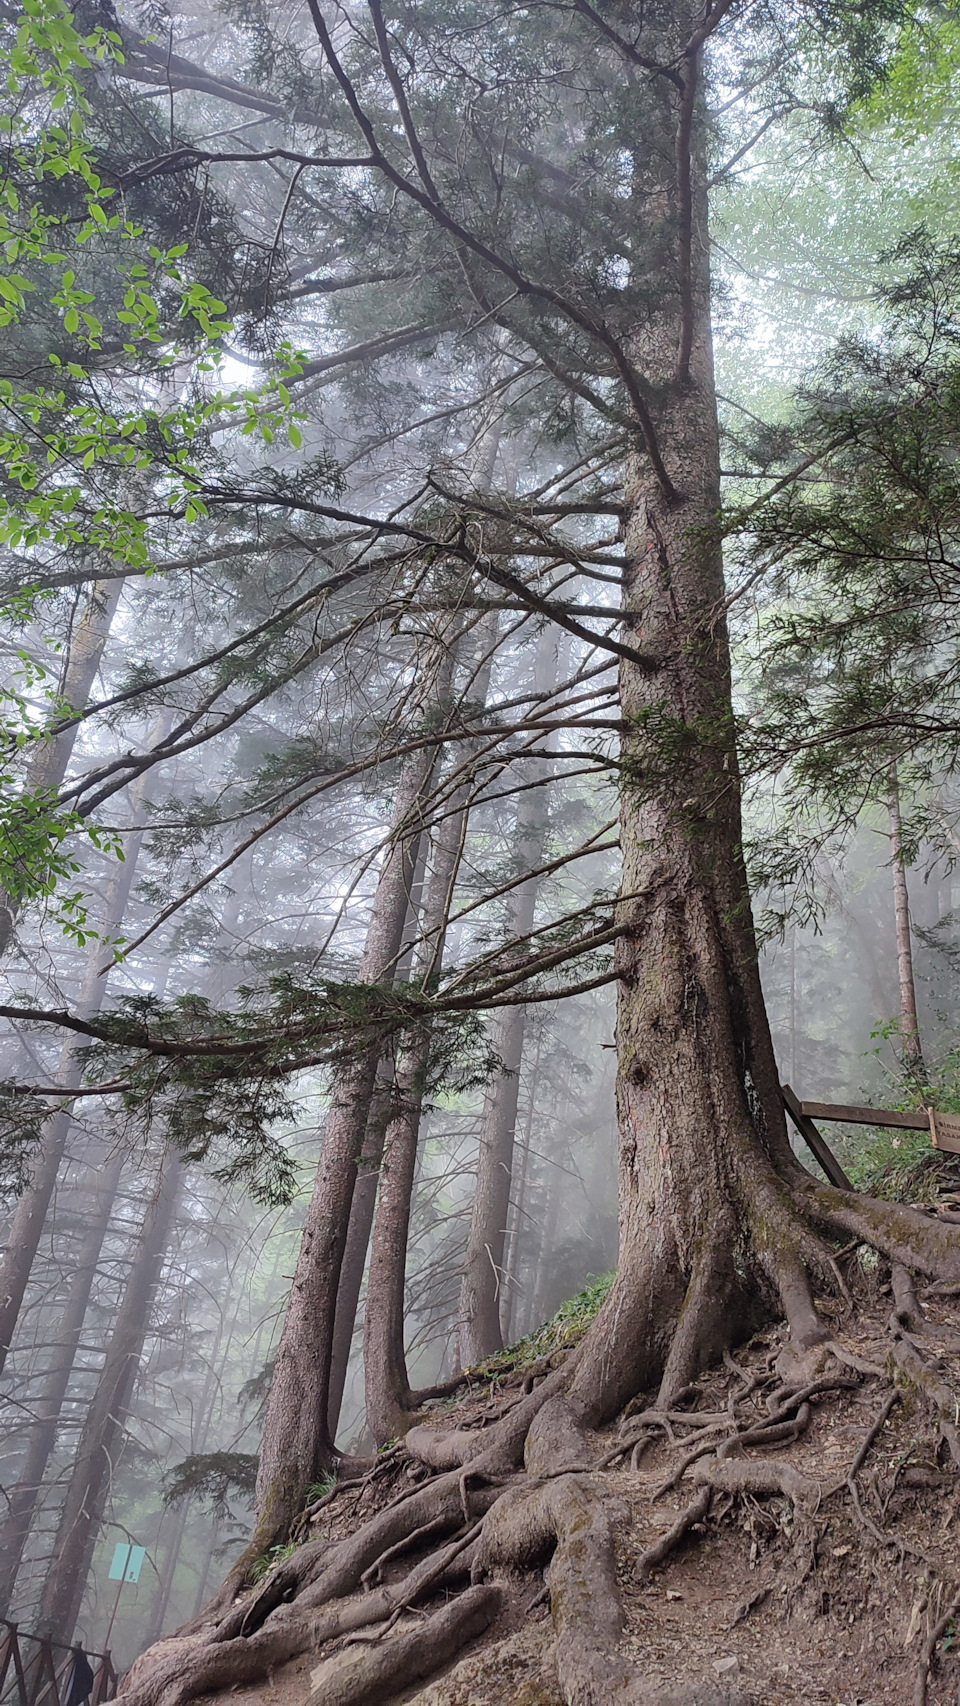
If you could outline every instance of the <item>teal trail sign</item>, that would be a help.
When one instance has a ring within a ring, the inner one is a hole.
[[[119,1542],[115,1548],[112,1562],[109,1571],[109,1579],[122,1582],[137,1583],[146,1554],[144,1547]]]

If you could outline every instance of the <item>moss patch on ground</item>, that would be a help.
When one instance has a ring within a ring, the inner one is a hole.
[[[489,1382],[503,1376],[521,1372],[527,1367],[553,1353],[570,1349],[582,1339],[610,1291],[615,1275],[615,1270],[600,1276],[590,1276],[591,1283],[580,1293],[564,1302],[554,1316],[541,1327],[495,1355],[463,1372],[474,1382]]]

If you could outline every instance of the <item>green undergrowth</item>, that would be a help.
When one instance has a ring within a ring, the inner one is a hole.
[[[854,1136],[849,1127],[841,1129],[837,1148],[851,1181],[860,1191],[889,1200],[920,1203],[934,1202],[943,1195],[960,1191],[960,1157],[933,1149],[928,1129],[877,1127],[867,1132],[858,1127]],[[935,1065],[928,1063],[922,1081],[904,1068],[901,1076],[888,1084],[882,1098],[888,1108],[925,1115],[930,1106],[945,1114],[960,1115],[960,1044]],[[898,1027],[892,1024],[880,1028],[873,1034],[888,1041],[898,1035]]]
[[[581,1340],[608,1295],[615,1277],[615,1270],[600,1276],[590,1276],[590,1283],[582,1292],[564,1302],[554,1316],[541,1327],[500,1352],[465,1371],[477,1383],[490,1381],[519,1372],[551,1353],[572,1348]]]
[[[249,1580],[254,1584],[264,1579],[274,1567],[295,1553],[301,1545],[303,1541],[296,1540],[270,1548],[253,1562],[249,1572]]]
[[[861,1191],[887,1200],[916,1203],[931,1203],[960,1191],[960,1157],[933,1150],[929,1136],[922,1132],[903,1131],[892,1142],[888,1133],[867,1153],[866,1159],[870,1164],[858,1169],[853,1181]]]
[[[960,1192],[960,1156],[933,1149],[929,1131],[892,1128],[875,1128],[866,1139],[860,1133],[853,1155],[845,1143],[837,1145],[850,1179],[857,1190],[886,1200],[915,1203],[932,1203],[945,1196]]]

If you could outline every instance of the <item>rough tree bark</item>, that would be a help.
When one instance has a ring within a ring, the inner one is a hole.
[[[491,1046],[503,1064],[503,1072],[489,1085],[485,1096],[478,1151],[476,1181],[464,1265],[458,1322],[460,1366],[469,1367],[503,1348],[501,1320],[503,1263],[513,1170],[513,1160],[526,1012],[520,1004],[499,1010],[491,1029]],[[546,786],[529,789],[518,797],[513,859],[518,872],[535,870],[542,862],[547,823]],[[507,911],[509,935],[521,939],[532,931],[540,879],[532,875],[510,893]],[[556,636],[548,629],[541,639],[536,657],[534,690],[538,697],[550,692],[556,683]],[[537,760],[537,774],[525,774],[525,781],[547,783],[548,761]]]
[[[154,1193],[146,1208],[144,1222],[95,1393],[84,1422],[59,1523],[52,1556],[41,1595],[38,1629],[66,1643],[72,1640],[110,1485],[110,1478],[150,1322],[151,1301],[161,1268],[182,1174],[180,1154],[168,1148],[161,1165]]]

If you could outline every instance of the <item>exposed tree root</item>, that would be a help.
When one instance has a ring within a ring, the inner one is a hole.
[[[906,1270],[946,1284],[960,1283],[960,1242],[954,1229],[938,1223],[916,1210],[905,1206],[838,1190],[810,1179],[798,1197],[802,1209],[827,1233],[841,1233],[875,1249]]]
[[[313,1673],[315,1706],[386,1706],[394,1694],[445,1665],[479,1633],[516,1617],[525,1572],[549,1592],[556,1676],[566,1706],[727,1706],[746,1697],[710,1681],[664,1688],[620,1652],[624,1615],[617,1579],[616,1548],[625,1510],[602,1471],[629,1463],[648,1503],[687,1482],[693,1495],[634,1561],[635,1580],[665,1566],[687,1538],[719,1525],[731,1510],[794,1538],[793,1593],[815,1567],[820,1501],[846,1491],[865,1548],[898,1569],[922,1553],[889,1530],[886,1514],[901,1468],[882,1496],[860,1475],[908,1382],[960,1469],[957,1399],[936,1366],[938,1357],[957,1348],[944,1329],[925,1322],[914,1275],[937,1282],[924,1294],[931,1306],[960,1284],[960,1235],[913,1211],[810,1183],[769,1191],[750,1211],[767,1230],[753,1267],[772,1313],[781,1305],[790,1328],[785,1343],[744,1369],[731,1357],[720,1299],[735,1299],[734,1321],[742,1319],[742,1278],[734,1281],[708,1239],[681,1296],[675,1351],[664,1347],[659,1363],[637,1343],[633,1381],[615,1438],[598,1443],[589,1431],[609,1416],[610,1392],[627,1386],[623,1352],[628,1290],[614,1297],[587,1341],[558,1366],[522,1371],[498,1389],[495,1405],[464,1401],[465,1421],[452,1428],[420,1421],[386,1462],[348,1480],[304,1514],[303,1526],[336,1505],[351,1484],[357,1501],[383,1505],[343,1540],[310,1539],[239,1599],[216,1601],[192,1629],[138,1659],[124,1683],[121,1706],[184,1706],[198,1696],[256,1682],[292,1659],[314,1652],[322,1659]],[[826,1286],[849,1309],[850,1295],[838,1264],[863,1240],[891,1261],[894,1311],[878,1332],[889,1348],[868,1358],[826,1326],[814,1290]],[[782,1452],[807,1450],[820,1404],[867,1382],[877,1382],[880,1404],[845,1476],[807,1472]],[[960,1612],[960,1594],[929,1626],[917,1675],[916,1702],[926,1701],[927,1680],[951,1618]],[[596,1383],[612,1345],[620,1360],[605,1392]],[[727,1374],[702,1375],[723,1354]],[[637,1471],[649,1450],[657,1461],[653,1473]],[[789,1500],[764,1517],[762,1500]],[[402,1483],[385,1505],[389,1473]],[[925,1485],[903,1469],[900,1487]],[[747,1609],[767,1596],[762,1586]]]
[[[377,1647],[362,1651],[353,1650],[324,1662],[312,1672],[311,1699],[315,1706],[378,1706],[392,1693],[432,1674],[493,1622],[501,1607],[501,1592],[494,1584],[474,1585],[410,1632],[394,1636]]]
[[[960,1433],[956,1421],[958,1400],[956,1395],[922,1357],[913,1344],[899,1334],[894,1341],[894,1357],[898,1366],[911,1382],[918,1387],[931,1403],[937,1415],[940,1435],[947,1445],[954,1463],[960,1468]]]
[[[636,1566],[636,1574],[641,1580],[663,1562],[678,1545],[691,1528],[706,1517],[712,1500],[713,1488],[708,1486],[701,1489],[695,1498],[681,1513],[673,1525],[653,1543],[642,1552]]]
[[[918,1669],[913,1706],[927,1706],[929,1677],[934,1662],[937,1647],[952,1623],[960,1613],[960,1590],[951,1599],[945,1610],[933,1626],[925,1640]]]
[[[819,1506],[821,1495],[821,1486],[788,1463],[782,1464],[763,1461],[723,1461],[716,1459],[701,1460],[694,1466],[691,1478],[696,1485],[727,1493],[778,1494],[790,1498],[802,1515],[813,1515]]]
[[[520,1489],[500,1500],[486,1521],[474,1571],[529,1568],[551,1556],[547,1578],[555,1633],[555,1662],[562,1693],[569,1706],[734,1706],[741,1697],[708,1685],[664,1691],[650,1686],[617,1652],[623,1628],[622,1604],[616,1575],[613,1526],[625,1513],[604,1496],[602,1486],[591,1477],[569,1474],[532,1489]]]
[[[571,1379],[572,1365],[566,1365],[547,1377],[527,1396],[516,1401],[502,1418],[488,1429],[442,1431],[422,1425],[413,1428],[406,1434],[405,1443],[408,1453],[434,1469],[445,1470],[470,1464],[475,1472],[500,1474],[508,1472],[521,1462],[532,1422],[549,1398],[564,1391]]]

